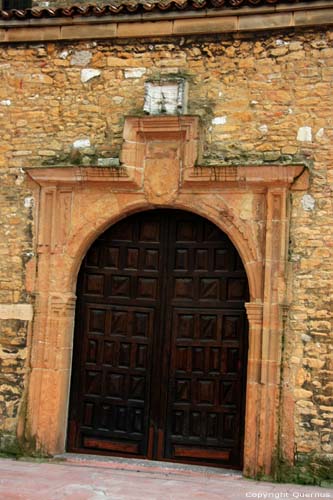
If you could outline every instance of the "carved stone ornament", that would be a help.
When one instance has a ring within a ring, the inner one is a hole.
[[[166,114],[170,115],[179,114],[186,114],[186,97],[187,85],[185,80],[181,78],[177,78],[175,79],[164,79],[156,81],[149,81],[145,83],[145,88],[144,111],[151,115]]]

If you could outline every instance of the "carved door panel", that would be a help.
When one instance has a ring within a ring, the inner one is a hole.
[[[169,210],[156,210],[132,216],[110,228],[92,245],[82,265],[78,282],[78,302],[74,349],[69,425],[68,448],[72,451],[100,453],[212,464],[241,466],[246,358],[246,323],[244,305],[248,293],[246,275],[237,252],[228,238],[211,223],[197,216],[185,212]]]
[[[248,293],[246,276],[239,255],[225,234],[208,221],[189,214],[183,214],[175,223],[170,231],[169,242],[170,247],[168,305],[170,321],[170,355],[168,379],[168,395],[165,428],[164,458],[239,466],[242,459],[242,450],[245,376],[246,366],[246,321],[244,305]]]
[[[153,362],[152,354],[154,333],[157,327],[156,320],[160,313],[161,247],[160,221],[157,215],[150,213],[143,217],[133,217],[119,223],[104,233],[89,250],[81,268],[78,285],[78,320],[75,335],[72,392],[70,411],[69,449],[85,451],[100,451],[141,456],[146,456],[148,452],[148,436],[150,412],[150,392]]]

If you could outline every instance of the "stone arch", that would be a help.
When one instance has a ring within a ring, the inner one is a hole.
[[[261,266],[261,261],[258,246],[246,229],[245,225],[242,221],[237,220],[231,209],[226,206],[221,216],[221,211],[212,206],[207,207],[209,208],[208,214],[204,209],[198,209],[195,205],[181,201],[175,200],[174,204],[153,205],[146,202],[137,202],[127,206],[122,210],[114,214],[99,221],[99,224],[87,225],[77,228],[77,230],[70,238],[67,245],[67,252],[73,257],[71,267],[68,271],[68,283],[66,288],[71,292],[75,293],[77,275],[82,261],[91,245],[106,229],[122,219],[135,213],[159,208],[174,209],[179,209],[191,212],[209,220],[213,223],[223,232],[229,237],[240,255],[246,271],[249,285],[250,296],[250,300],[254,301],[261,298],[261,285],[260,280],[261,276],[258,276]],[[74,249],[75,254],[71,255]],[[243,237],[247,234],[247,238]]]
[[[257,285],[261,278],[255,275],[260,266],[250,248],[256,245],[254,241],[249,244],[243,235],[247,233],[244,224],[236,218],[232,211],[224,207],[222,217],[220,210],[210,204],[202,197],[200,207],[196,206],[196,195],[173,201],[172,206],[165,204],[154,205],[144,200],[136,200],[110,215],[93,220],[94,209],[85,214],[84,222],[75,224],[60,253],[42,253],[39,260],[39,266],[42,271],[39,275],[40,287],[36,309],[32,350],[33,368],[30,379],[28,420],[29,432],[35,438],[39,448],[52,454],[64,451],[67,425],[67,414],[68,410],[74,323],[76,278],[83,258],[92,243],[105,229],[121,219],[134,213],[155,208],[170,208],[186,210],[208,219],[228,235],[242,259],[247,274],[251,298],[257,300],[261,287]],[[47,269],[59,270],[55,279]],[[44,343],[39,342],[39,338],[48,340]]]

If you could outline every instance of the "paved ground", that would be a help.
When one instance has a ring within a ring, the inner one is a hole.
[[[0,500],[7,500],[109,500],[190,500],[194,499],[211,500],[281,499],[313,499],[324,498],[333,499],[333,489],[281,484],[276,484],[253,481],[242,478],[240,473],[212,468],[177,466],[152,462],[132,461],[91,457],[83,459],[68,455],[66,462],[52,463],[42,463],[4,459],[0,459]]]

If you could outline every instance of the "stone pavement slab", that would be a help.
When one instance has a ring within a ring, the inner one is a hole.
[[[253,481],[242,477],[238,472],[210,468],[150,462],[122,460],[97,457],[83,457],[68,456],[65,461],[59,462],[50,461],[42,462],[5,459],[0,459],[0,500],[7,500],[156,500],[187,500],[191,499],[214,500],[278,499],[333,499],[333,489],[314,487]]]

